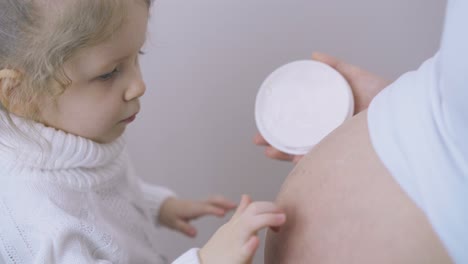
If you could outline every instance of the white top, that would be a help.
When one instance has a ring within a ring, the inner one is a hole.
[[[368,112],[369,130],[372,143],[380,158],[400,185],[424,212],[455,262],[460,263],[468,263],[468,96],[468,35],[466,30],[468,23],[468,0],[449,0],[444,32],[439,52],[432,58],[427,61],[416,71],[407,73],[379,94],[372,102]]]
[[[16,117],[12,119],[27,138],[22,136],[10,126],[2,109],[0,111],[0,262],[21,264],[38,263],[65,263],[69,264],[112,263],[168,263],[155,247],[156,235],[156,220],[160,205],[172,193],[165,188],[144,184],[135,177],[128,157],[126,153],[124,140],[121,138],[109,144],[101,144]],[[198,263],[198,258],[192,249],[182,263]],[[38,143],[28,140],[39,134],[43,139]]]
[[[261,134],[269,144],[284,152],[297,155],[302,155],[306,153],[332,131],[353,115],[354,109],[353,95],[349,85],[343,76],[330,66],[321,62],[310,60],[302,60],[289,63],[279,68],[269,75],[260,87],[256,100],[255,115],[257,126]]]

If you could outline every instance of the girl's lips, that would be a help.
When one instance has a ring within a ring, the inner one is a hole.
[[[133,122],[136,118],[136,115],[138,114],[135,114],[130,117],[121,121],[123,123],[129,123]]]

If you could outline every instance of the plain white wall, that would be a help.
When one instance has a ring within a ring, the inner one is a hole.
[[[252,138],[256,130],[253,112],[256,92],[263,79],[274,69],[288,61],[310,58],[312,51],[324,51],[394,80],[402,73],[415,68],[426,58],[432,55],[438,46],[446,1],[438,0],[255,0],[248,1],[229,0],[157,0],[153,9],[149,40],[145,50],[147,54],[142,59],[142,68],[148,89],[142,101],[143,110],[129,130],[129,149],[139,173],[149,181],[170,187],[183,198],[200,199],[215,193],[223,194],[236,202],[242,193],[247,193],[259,200],[273,200],[283,180],[292,168],[292,164],[270,160],[264,157],[261,149],[252,145]],[[170,231],[162,231],[160,247],[171,260],[189,248],[203,245],[211,235],[226,219],[219,220],[210,217],[194,221],[200,232],[197,239],[192,240]],[[263,247],[255,257],[255,263],[263,263]]]

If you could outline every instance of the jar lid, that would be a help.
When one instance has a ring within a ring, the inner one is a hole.
[[[354,114],[354,103],[352,91],[348,83],[342,75],[327,64],[311,60],[303,60],[289,63],[279,68],[269,75],[261,86],[256,97],[255,112],[256,123],[260,133],[270,145],[286,153],[297,155],[305,154],[331,132]]]

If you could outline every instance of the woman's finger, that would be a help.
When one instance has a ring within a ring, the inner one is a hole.
[[[296,155],[296,157],[295,155],[292,161],[292,162],[296,164],[297,163],[305,156],[303,155]]]
[[[256,133],[255,137],[254,138],[254,144],[262,146],[269,146],[269,144],[263,137],[260,133]]]
[[[265,155],[270,158],[279,160],[288,161],[293,161],[293,160],[295,156],[280,151],[270,146],[271,147],[266,147],[265,151]]]

